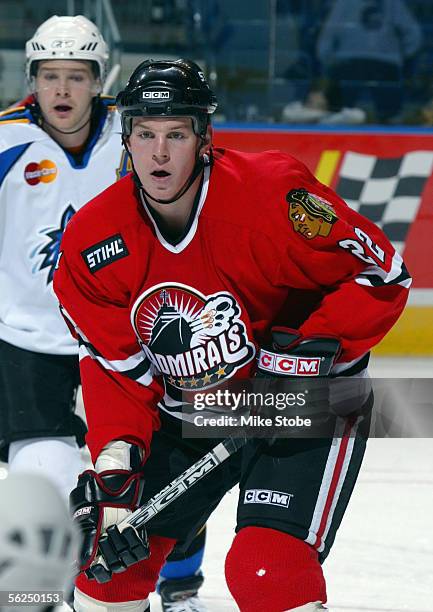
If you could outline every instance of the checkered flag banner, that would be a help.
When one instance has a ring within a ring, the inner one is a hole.
[[[339,175],[339,179],[336,190],[349,206],[372,221],[382,229],[392,243],[397,252],[402,253],[409,228],[417,214],[425,184],[432,171],[433,165],[433,152],[425,151],[414,151],[397,158],[380,158],[376,156],[349,152],[345,155]]]

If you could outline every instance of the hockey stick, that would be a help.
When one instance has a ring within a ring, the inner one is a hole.
[[[210,472],[244,446],[247,440],[246,438],[236,438],[228,437],[217,445],[203,457],[186,470],[162,490],[118,524],[119,531],[131,526],[136,529],[138,529],[145,525],[151,518],[160,512],[189,489]]]
[[[163,510],[175,500],[187,491],[199,481],[236,452],[246,444],[247,438],[236,438],[228,437],[218,444],[205,455],[176,478],[163,489],[144,504],[121,521],[117,526],[120,532],[130,526],[137,530],[144,526],[150,519]],[[103,557],[100,554],[95,560],[94,565],[99,563],[105,566]]]

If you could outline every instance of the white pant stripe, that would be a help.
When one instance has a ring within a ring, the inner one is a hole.
[[[347,421],[341,418],[338,418],[335,426],[334,435],[329,452],[318,496],[311,523],[308,531],[308,535],[305,541],[312,546],[316,545],[317,537],[323,517],[327,500],[329,495],[335,470],[343,439],[343,435]],[[352,453],[354,438],[352,437],[349,441],[341,471],[325,528],[326,534],[328,533],[337,501],[346,476],[348,467]],[[322,536],[322,541],[318,550],[321,552],[325,536]]]
[[[305,540],[308,544],[315,545],[317,533],[319,529],[332,479],[341,444],[341,437],[344,430],[344,424],[342,419],[337,419],[335,430],[335,436],[332,441],[319,492],[311,523],[309,529],[308,537]]]
[[[341,491],[346,478],[347,473],[350,461],[352,456],[355,439],[355,435],[358,428],[359,421],[358,420],[350,431],[350,436],[344,459],[339,478],[332,502],[323,534],[321,538],[321,543],[317,550],[321,552],[324,550],[326,538],[330,529],[335,509],[340,496]]]

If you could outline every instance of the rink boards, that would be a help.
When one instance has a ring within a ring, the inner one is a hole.
[[[371,126],[347,128],[292,127],[261,125],[222,124],[215,129],[215,145],[247,151],[283,150],[303,161],[319,180],[335,189],[348,204],[382,228],[404,260],[413,278],[413,283],[408,305],[397,324],[375,350],[378,355],[433,356],[433,131],[422,128],[383,128]]]

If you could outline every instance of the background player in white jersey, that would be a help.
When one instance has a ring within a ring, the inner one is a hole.
[[[71,609],[66,605],[61,605],[64,594],[69,592],[71,587],[73,562],[79,542],[79,535],[72,522],[63,500],[56,488],[47,478],[39,474],[27,473],[15,473],[0,481],[0,566],[0,589],[4,598],[6,593],[20,592],[52,591],[51,603],[47,597],[44,602],[40,593],[40,601],[24,608],[30,612],[65,611]],[[3,599],[0,603],[0,612],[13,612],[21,608],[16,600],[9,605]],[[57,594],[53,591],[62,591]]]
[[[0,118],[0,219],[2,230],[0,238],[0,448],[11,472],[24,468],[34,468],[47,474],[67,497],[82,466],[76,436],[82,437],[83,427],[74,415],[75,397],[79,380],[76,343],[71,340],[59,313],[52,289],[52,279],[62,233],[69,220],[85,202],[115,181],[121,155],[119,149],[119,123],[113,99],[100,97],[109,51],[97,27],[83,16],[69,17],[54,16],[41,25],[26,45],[26,73],[31,93],[23,105],[6,111]]]
[[[9,464],[10,472],[31,468],[43,472],[55,482],[67,498],[83,468],[78,444],[83,444],[84,424],[74,413],[79,376],[76,342],[72,339],[59,312],[52,290],[52,280],[64,228],[75,212],[93,197],[127,172],[127,157],[122,147],[120,123],[112,98],[101,95],[108,59],[107,45],[97,27],[84,16],[53,16],[41,25],[26,45],[26,74],[31,93],[21,106],[7,110],[0,118],[0,351],[0,457]],[[199,571],[204,545],[204,530],[197,538],[186,560],[174,553],[174,563],[165,566],[161,591],[164,597],[197,591],[203,579]]]

